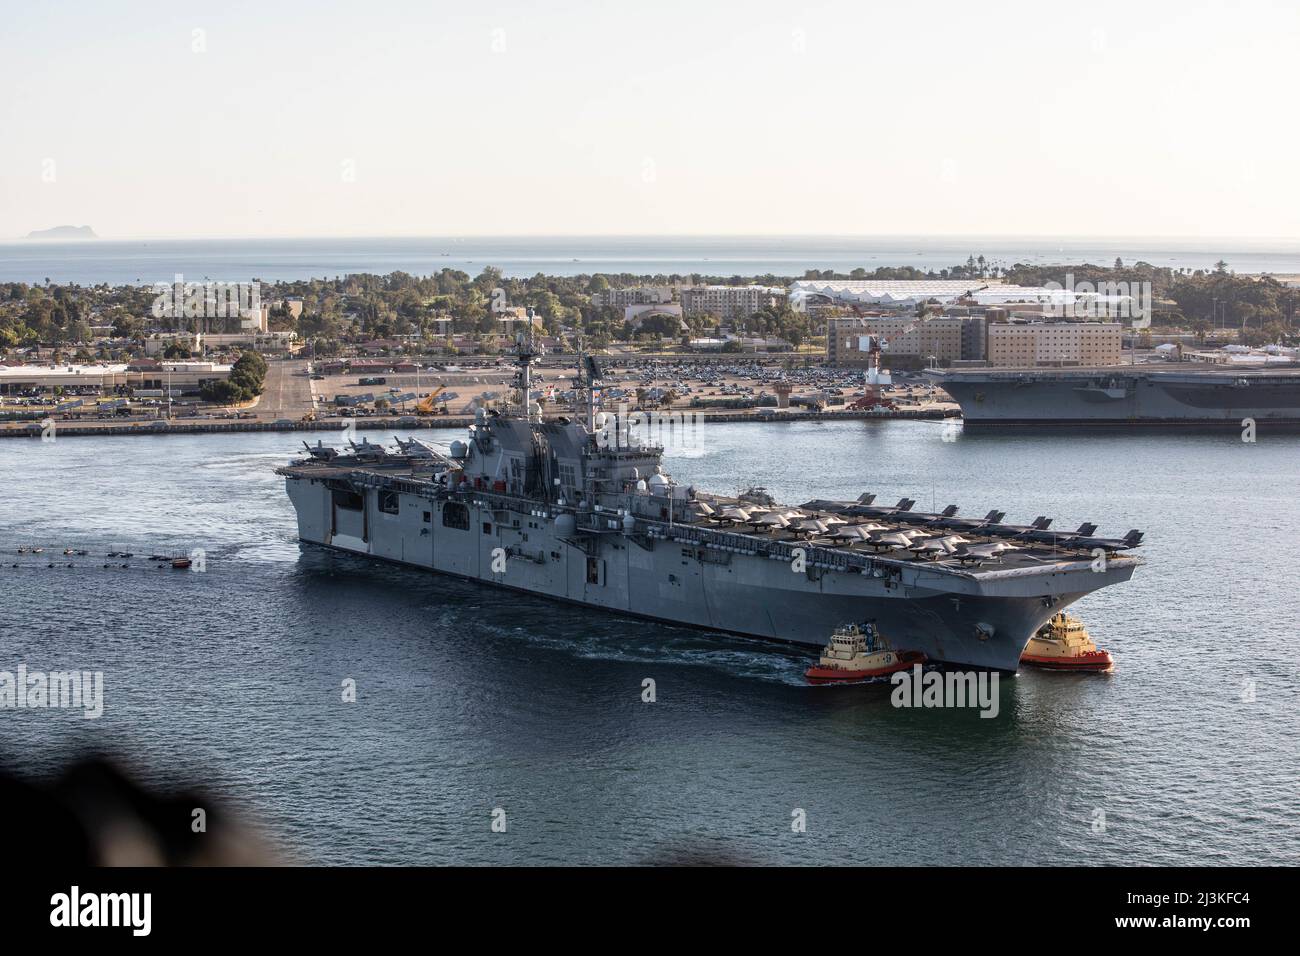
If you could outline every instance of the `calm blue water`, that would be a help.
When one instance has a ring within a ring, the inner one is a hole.
[[[935,270],[965,263],[968,257],[984,255],[991,264],[1112,264],[1117,257],[1172,268],[1208,269],[1222,258],[1239,273],[1300,273],[1300,240],[1197,240],[968,237],[641,237],[548,237],[184,240],[59,242],[55,241],[0,241],[0,281],[147,284],[172,281],[178,272],[191,280],[268,281],[329,277],[361,272],[384,274],[399,270],[422,276],[452,267],[477,275],[485,266],[497,266],[508,276],[604,273],[802,276],[807,269],[871,270],[881,266],[909,266]]]
[[[1094,519],[1105,532],[1148,531],[1147,564],[1129,584],[1100,591],[1075,607],[1119,664],[1113,676],[1026,673],[1001,685],[1001,716],[891,708],[886,684],[810,689],[800,679],[806,653],[610,616],[300,547],[276,467],[295,450],[293,437],[273,434],[0,441],[0,557],[24,543],[207,551],[206,574],[97,568],[0,567],[0,668],[103,670],[108,708],[99,722],[58,711],[0,711],[0,756],[41,773],[74,748],[91,744],[126,753],[146,777],[185,775],[207,781],[251,814],[285,855],[318,863],[604,863],[701,858],[793,863],[964,864],[1300,864],[1298,665],[1293,649],[1300,550],[1299,440],[1176,435],[964,436],[949,444],[926,422],[708,425],[704,449],[669,462],[675,475],[718,491],[760,481],[785,501],[873,492],[981,513],[997,506],[1015,520],[1053,514],[1063,527]],[[790,832],[792,808],[808,811],[807,833]],[[508,832],[489,831],[492,808],[506,809]],[[359,702],[340,702],[340,681],[357,681]],[[644,677],[657,680],[658,703],[640,702]],[[1105,811],[1106,831],[1092,832],[1096,810]]]

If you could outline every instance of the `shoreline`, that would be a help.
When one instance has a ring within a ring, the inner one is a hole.
[[[327,422],[209,421],[175,421],[155,420],[137,423],[85,422],[62,424],[54,420],[55,438],[75,437],[195,434],[249,432],[315,432],[341,434],[347,425],[355,426],[357,432],[383,430],[404,431],[440,428],[462,428],[473,424],[474,416],[439,416],[432,418],[385,417],[381,418],[332,420]],[[860,411],[831,411],[788,414],[755,414],[733,411],[703,414],[706,422],[734,422],[793,423],[808,421],[855,420],[912,420],[938,423],[960,417],[959,409],[954,408],[912,409],[882,412]],[[17,425],[0,425],[0,438],[42,440],[42,429],[39,421]],[[686,413],[692,410],[683,408],[672,413]]]
[[[0,239],[0,281],[39,284],[47,275],[60,283],[148,286],[172,280],[175,274],[211,275],[214,263],[231,279],[255,277],[264,282],[307,282],[350,274],[384,274],[399,270],[425,279],[448,267],[476,274],[486,267],[498,267],[506,278],[527,279],[540,272],[550,276],[689,276],[773,275],[793,280],[812,270],[851,271],[854,267],[943,269],[978,254],[1001,266],[1106,267],[1116,259],[1144,261],[1158,268],[1212,270],[1217,259],[1227,259],[1239,274],[1260,275],[1293,272],[1300,242],[1296,237],[1161,237],[974,235],[745,235],[574,235],[546,235],[255,237],[132,237]]]

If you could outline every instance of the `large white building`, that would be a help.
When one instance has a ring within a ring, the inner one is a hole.
[[[261,331],[251,329],[236,333],[199,333],[182,331],[153,333],[145,341],[145,352],[149,357],[163,354],[170,345],[177,344],[189,349],[192,353],[198,353],[205,349],[220,350],[238,347],[252,348],[258,351],[292,351],[297,345],[298,333],[290,331]]]
[[[233,366],[204,361],[160,361],[146,360],[142,362],[47,366],[41,365],[0,365],[0,394],[53,393],[58,390],[67,395],[110,394],[123,387],[135,390],[164,390],[169,386],[175,395],[197,392],[206,381],[227,379]]]
[[[1117,364],[1121,361],[1123,324],[1117,323],[1088,322],[1033,322],[1029,323],[993,323],[988,326],[988,360],[995,367],[1071,366],[1096,366]]]
[[[886,365],[891,357],[911,357],[926,363],[946,363],[961,360],[982,360],[985,355],[985,334],[986,320],[981,316],[928,316],[923,317],[911,316],[846,317],[830,318],[827,323],[827,359],[829,364],[837,366],[864,366],[869,364],[872,337],[880,341]]]
[[[631,324],[634,330],[639,329],[644,321],[649,318],[659,316],[666,317],[676,321],[680,328],[684,328],[682,321],[682,306],[678,303],[666,303],[662,304],[651,304],[629,305],[624,307],[624,321]]]
[[[960,302],[980,307],[1000,307],[1014,313],[1018,303],[1028,311],[1053,313],[1062,316],[1085,307],[1105,315],[1136,314],[1142,304],[1130,296],[1059,288],[1008,284],[999,279],[934,280],[800,280],[792,283],[789,293],[792,306],[799,310],[818,304],[857,308],[905,310],[914,309],[923,302],[935,301],[945,306]]]
[[[787,294],[786,289],[756,285],[736,286],[709,285],[683,288],[680,295],[685,316],[711,315],[726,320],[747,317],[764,308],[778,306],[784,302]]]
[[[667,304],[673,301],[674,289],[669,286],[653,286],[649,287],[612,288],[592,296],[592,305],[599,307],[625,308],[629,306],[661,304]]]

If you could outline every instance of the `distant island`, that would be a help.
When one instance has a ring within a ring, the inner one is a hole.
[[[30,239],[94,239],[98,238],[90,226],[61,225],[49,229],[30,231],[25,238]]]

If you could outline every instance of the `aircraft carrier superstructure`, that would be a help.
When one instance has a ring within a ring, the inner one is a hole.
[[[1295,366],[1268,368],[1236,368],[1188,362],[1175,362],[1086,368],[1017,368],[929,370],[927,374],[959,404],[966,425],[1175,425],[1241,427],[1247,418],[1259,425],[1300,425],[1300,369]]]
[[[887,507],[867,493],[856,500],[812,500],[795,508],[779,505],[761,489],[727,497],[677,483],[661,466],[662,447],[623,440],[625,425],[597,412],[592,397],[600,369],[588,358],[580,387],[587,396],[585,412],[547,422],[530,402],[530,347],[519,348],[521,405],[478,414],[466,441],[452,442],[449,455],[417,441],[399,441],[393,450],[363,441],[343,453],[317,444],[303,459],[281,467],[303,542],[621,614],[822,648],[836,627],[870,620],[898,651],[919,651],[936,661],[1014,672],[1028,639],[1054,614],[1090,592],[1128,579],[1141,560],[1128,552],[1142,543],[1140,531],[1117,538],[1098,537],[1091,523],[1071,532],[1052,531],[1047,516],[1026,525],[1009,524],[994,510],[979,518],[958,518],[956,505],[937,513],[918,512],[907,498]]]

